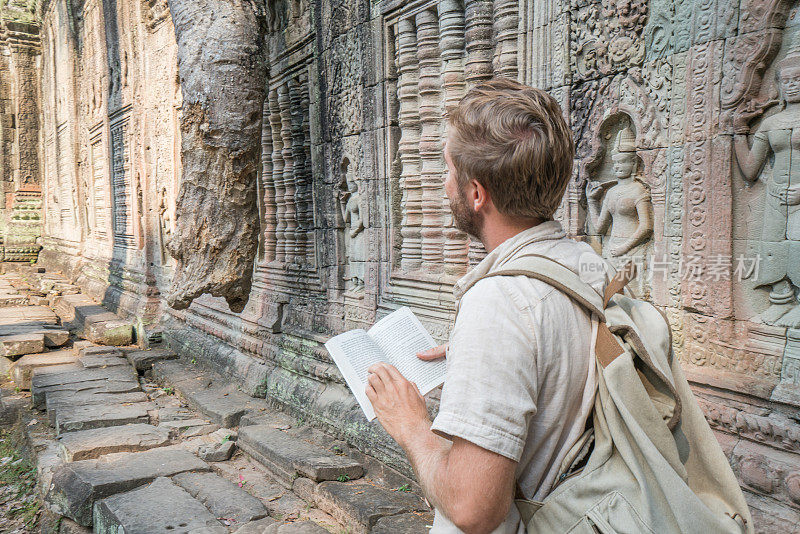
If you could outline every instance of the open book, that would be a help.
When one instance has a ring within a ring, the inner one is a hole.
[[[334,360],[369,421],[375,418],[374,410],[365,392],[369,367],[375,363],[384,362],[395,366],[406,379],[417,384],[423,396],[444,382],[446,367],[444,359],[433,361],[424,361],[417,358],[416,353],[435,347],[436,343],[413,313],[408,307],[402,307],[379,321],[367,331],[360,329],[352,330],[336,336],[328,341],[325,346]]]

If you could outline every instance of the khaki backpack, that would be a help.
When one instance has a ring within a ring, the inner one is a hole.
[[[742,492],[729,464],[699,407],[672,349],[671,331],[665,316],[652,304],[623,295],[621,291],[634,275],[632,268],[623,269],[613,277],[602,296],[570,269],[547,257],[535,255],[524,255],[511,259],[483,277],[524,275],[547,283],[574,299],[592,314],[598,388],[592,416],[592,425],[571,449],[561,465],[556,485],[542,503],[520,499],[515,501],[529,533],[613,534],[726,533],[753,533],[752,520]]]

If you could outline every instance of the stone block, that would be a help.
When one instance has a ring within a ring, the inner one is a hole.
[[[17,358],[28,354],[41,353],[45,350],[45,342],[44,335],[40,333],[21,333],[23,334],[10,335],[4,336],[0,338],[0,346],[2,349],[2,355],[9,358]]]
[[[92,534],[92,529],[79,525],[73,521],[62,517],[60,523],[59,527],[58,534]]]
[[[62,329],[46,329],[40,331],[44,336],[45,346],[49,348],[54,348],[61,347],[69,341],[69,331]]]
[[[121,349],[113,346],[99,346],[91,344],[88,340],[81,341],[84,345],[78,347],[77,352],[79,356],[96,355],[115,354],[122,355]]]
[[[126,380],[133,381],[138,383],[138,376],[133,369],[125,366],[123,367],[115,367],[88,369],[82,368],[72,371],[58,373],[34,374],[31,380],[33,386],[41,388],[49,386],[69,384],[85,382],[95,380]]]
[[[114,453],[143,451],[168,445],[170,442],[169,433],[148,424],[130,424],[122,426],[102,428],[65,433],[59,438],[59,446],[66,461],[70,462],[97,458],[103,455]]]
[[[103,499],[95,503],[93,516],[94,532],[98,534],[115,534],[124,532],[126,534],[181,533],[196,532],[200,529],[214,528],[216,530],[202,530],[208,533],[226,533],[227,531],[206,508],[186,491],[166,478],[158,478],[149,485]]]
[[[117,318],[109,320],[89,321],[88,318],[84,326],[83,335],[86,339],[99,344],[114,346],[120,346],[132,344],[133,338],[133,326],[129,321]]]
[[[14,307],[27,305],[29,301],[28,297],[18,294],[0,294],[0,308]]]
[[[131,393],[140,392],[140,387],[138,382],[127,380],[116,380],[96,379],[75,383],[59,384],[42,387],[31,386],[31,398],[33,407],[37,409],[42,410],[46,408],[46,403],[47,395],[51,393],[58,393],[78,395],[85,395],[127,393]]]
[[[229,428],[237,426],[242,415],[264,403],[237,390],[231,385],[230,380],[210,372],[187,366],[180,360],[156,362],[153,367],[153,373],[159,382],[174,388],[188,403],[194,409],[202,413],[221,426]]]
[[[238,529],[234,531],[234,534],[265,534],[271,527],[278,525],[275,519],[266,517],[248,523],[239,527]]]
[[[235,442],[231,441],[225,441],[227,442],[202,445],[198,450],[198,456],[205,461],[210,462],[220,462],[228,460],[232,455],[235,449]]]
[[[177,354],[171,351],[162,349],[154,349],[152,350],[148,350],[128,351],[125,356],[130,364],[138,371],[143,371],[150,370],[156,361],[162,361],[174,359],[178,358]]]
[[[2,314],[0,314],[0,326],[19,325],[54,325],[58,324],[58,316],[49,307],[43,306],[20,306],[16,307],[4,308]]]
[[[421,533],[428,532],[432,525],[432,521],[426,521],[420,515],[408,513],[379,518],[374,527],[370,530],[370,534],[388,534],[420,532]]]
[[[69,339],[69,331],[49,325],[6,325],[0,327],[0,336],[6,336],[20,334],[42,334],[44,337],[44,343],[47,348],[56,348],[65,344]]]
[[[43,306],[47,306],[49,302],[47,297],[35,295],[28,296],[28,302],[33,305]]]
[[[247,524],[234,531],[234,534],[327,534],[329,531],[312,521],[305,521],[293,522],[281,524],[270,518],[264,518]]]
[[[5,357],[0,356],[0,378],[4,379],[10,376],[11,369],[13,362],[9,359]]]
[[[167,430],[173,438],[182,437],[184,438],[200,436],[212,433],[218,430],[219,426],[207,420],[197,419],[187,419],[183,420],[163,421],[157,427]]]
[[[318,485],[316,493],[316,502],[319,507],[330,514],[340,522],[354,527],[355,532],[369,532],[381,518],[395,515],[405,512],[428,512],[429,508],[422,499],[413,493],[393,491],[368,484],[356,484],[328,481]]]
[[[128,366],[128,361],[123,356],[121,352],[117,351],[104,354],[86,354],[78,358],[78,361],[83,367],[88,369],[93,368],[99,368],[117,366],[123,365]]]
[[[41,368],[75,363],[76,357],[69,351],[63,350],[48,353],[30,354],[22,357],[13,364],[11,370],[11,377],[20,389],[30,389],[33,374],[35,370]]]
[[[56,410],[56,430],[58,434],[77,431],[117,426],[138,423],[149,423],[149,417],[148,411],[156,407],[151,403],[141,402],[143,403],[107,404],[97,404],[85,406],[65,406]]]
[[[159,477],[165,477],[188,471],[209,471],[208,465],[187,451],[178,449],[153,449],[141,452],[111,454],[97,459],[78,461],[62,465],[53,474],[50,489],[46,497],[47,502],[60,513],[85,526],[91,525],[92,517],[92,507],[95,501],[123,492],[131,490],[148,483]]]
[[[364,471],[360,463],[350,458],[336,455],[301,439],[267,425],[257,425],[240,428],[238,442],[238,446],[289,482],[298,475],[307,477],[315,481],[336,480],[341,476],[352,480],[361,477]]]
[[[262,518],[268,515],[267,509],[261,501],[232,482],[212,473],[182,473],[172,477],[172,480],[208,508],[215,517],[220,517],[232,520],[237,524],[243,524],[250,521]]]
[[[123,393],[109,393],[92,390],[84,391],[51,391],[45,394],[45,407],[47,411],[48,419],[51,426],[55,427],[56,423],[56,415],[59,409],[65,407],[104,404],[141,403],[150,401],[144,392],[138,391]]]

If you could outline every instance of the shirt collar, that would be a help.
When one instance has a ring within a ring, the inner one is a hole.
[[[563,239],[566,235],[559,221],[551,220],[527,229],[509,238],[497,247],[463,277],[456,282],[453,290],[456,301],[460,300],[465,292],[477,279],[494,270],[515,256],[521,250],[531,243],[547,240]]]

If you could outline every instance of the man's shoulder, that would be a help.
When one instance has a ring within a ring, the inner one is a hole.
[[[576,273],[582,280],[601,292],[613,274],[613,268],[587,243],[568,238],[561,238],[545,245],[534,243],[520,250],[518,254],[532,253],[541,255],[556,261]],[[554,291],[554,287],[543,281],[522,275],[515,276],[492,276],[484,278],[475,283],[464,295],[461,302],[461,306],[484,305],[489,302],[515,301],[522,307],[530,307],[532,300],[540,300]],[[521,291],[527,298],[527,303],[521,303],[518,297]]]

